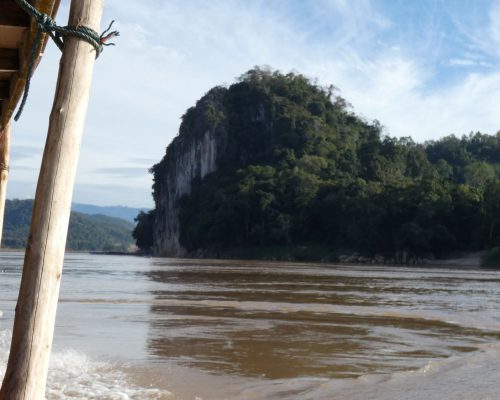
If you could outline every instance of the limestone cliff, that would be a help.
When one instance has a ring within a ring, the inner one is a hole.
[[[167,148],[166,154],[160,163],[156,164],[152,169],[154,176],[153,196],[156,204],[156,216],[154,232],[154,253],[163,256],[184,256],[186,252],[179,240],[180,231],[179,220],[178,200],[184,195],[190,193],[192,179],[202,178],[207,174],[215,170],[218,152],[225,147],[227,138],[225,126],[225,119],[222,109],[222,98],[225,88],[214,88],[197,102],[196,106],[188,110],[184,116],[178,135]]]

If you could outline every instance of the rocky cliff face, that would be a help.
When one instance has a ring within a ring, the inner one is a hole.
[[[154,178],[153,195],[156,206],[156,217],[154,235],[154,253],[163,256],[185,256],[186,252],[179,240],[180,232],[178,202],[183,195],[190,193],[192,180],[196,178],[202,178],[207,174],[216,170],[217,164],[217,156],[225,146],[227,139],[224,115],[222,111],[222,97],[225,89],[215,88],[197,102],[196,106],[188,110],[184,116],[180,129],[179,134],[168,147],[162,161],[153,167]]]
[[[273,127],[282,116],[282,105],[277,103],[273,109],[269,91],[263,82],[271,76],[259,70],[252,74],[244,75],[237,84],[233,84],[229,88],[215,87],[204,96],[183,116],[178,135],[167,148],[164,158],[152,168],[154,175],[153,195],[156,207],[153,234],[154,241],[153,250],[156,255],[165,256],[188,256],[187,245],[190,253],[205,249],[200,245],[189,242],[190,228],[203,219],[198,218],[181,226],[181,221],[189,220],[184,213],[186,209],[181,213],[180,201],[182,197],[193,193],[193,180],[202,179],[212,172],[236,171],[249,165],[258,164],[273,154],[272,140],[280,141],[273,134]],[[196,215],[191,210],[188,215]]]

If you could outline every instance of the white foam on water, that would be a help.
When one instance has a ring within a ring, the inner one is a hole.
[[[116,365],[112,363],[102,362],[92,360],[84,354],[73,350],[66,350],[61,352],[56,352],[51,355],[47,384],[47,400],[92,400],[161,400],[172,399],[172,393],[165,390],[141,387],[130,382],[130,377]],[[0,375],[4,375],[7,361],[11,335],[9,331],[0,331]]]

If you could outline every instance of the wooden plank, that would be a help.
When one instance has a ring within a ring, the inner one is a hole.
[[[19,6],[14,0],[0,0],[0,25],[23,26],[27,27],[30,23],[30,18],[28,14],[23,10]]]
[[[31,226],[26,250],[21,285],[16,310],[10,353],[4,380],[0,392],[0,400],[45,400],[45,388],[50,354],[52,345],[54,328],[73,189],[81,140],[88,103],[93,69],[95,61],[95,51],[91,45],[77,38],[67,37],[61,62],[55,97],[49,123],[48,133],[34,202]],[[71,0],[69,25],[81,24],[98,31],[103,7],[103,0]]]
[[[0,70],[0,81],[10,81],[13,77],[15,75],[15,71],[6,71]]]
[[[18,78],[14,77],[13,82],[11,86],[10,97],[4,106],[0,118],[0,130],[9,121],[23,93],[26,82],[26,78],[28,71],[27,64],[29,63],[26,60],[31,56],[33,41],[37,30],[37,26],[36,22],[32,21],[30,27],[25,33],[21,42],[20,53],[20,59],[21,69]],[[52,16],[53,18],[57,12],[61,0],[33,0],[32,3],[39,11]],[[48,36],[44,34],[43,45],[35,51],[38,55],[42,53],[46,43]]]
[[[24,35],[29,29],[25,27],[15,26],[4,26],[0,25],[0,48],[12,49],[16,49],[20,47],[24,37]]]
[[[6,49],[0,48],[0,71],[5,71],[14,72],[19,69],[19,54],[18,50],[14,49]]]

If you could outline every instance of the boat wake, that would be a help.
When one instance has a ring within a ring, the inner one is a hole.
[[[73,350],[67,350],[60,352],[54,352],[51,356],[47,385],[47,400],[81,400],[85,399],[114,400],[161,400],[172,399],[172,394],[167,391],[154,388],[141,387],[132,383],[130,377],[119,366],[112,363],[102,362],[92,360],[84,354]],[[11,336],[9,331],[0,331],[0,373],[3,378],[7,362]]]

